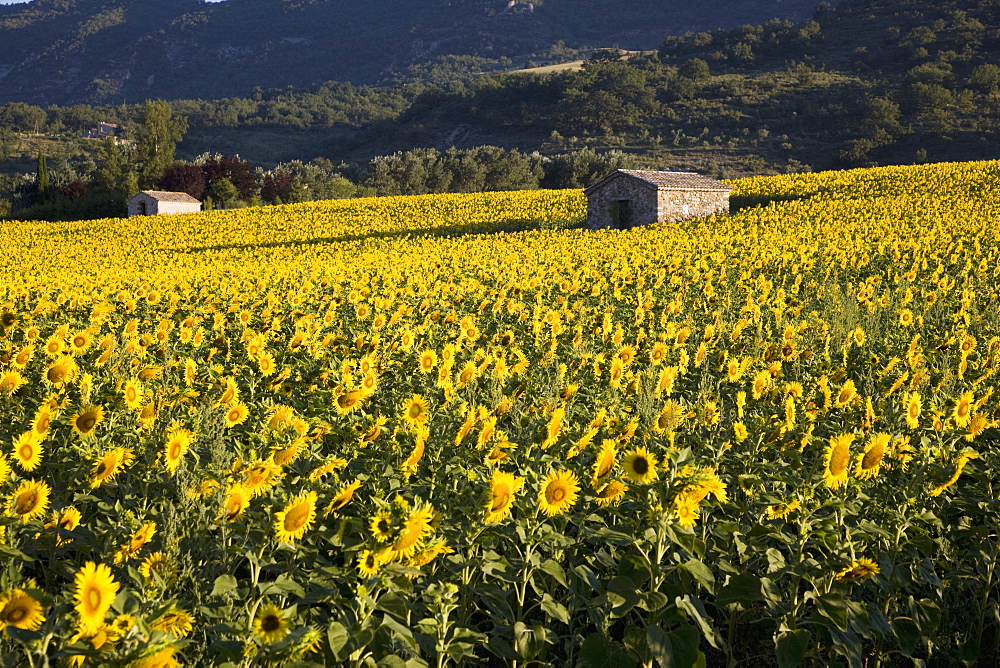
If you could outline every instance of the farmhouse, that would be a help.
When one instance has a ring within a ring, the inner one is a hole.
[[[186,193],[180,192],[152,191],[142,191],[129,200],[127,204],[129,217],[162,214],[179,214],[201,211],[201,202]]]
[[[642,171],[620,169],[608,175],[584,191],[588,200],[587,229],[624,229],[660,222],[677,222],[688,219],[729,212],[729,200],[730,186],[693,172]]]

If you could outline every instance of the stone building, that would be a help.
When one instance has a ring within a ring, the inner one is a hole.
[[[186,193],[180,192],[152,191],[143,191],[127,201],[128,217],[163,214],[180,214],[201,211],[201,202]]]
[[[641,171],[620,169],[610,174],[585,190],[588,201],[587,229],[625,229],[658,222],[678,222],[692,218],[728,213],[730,186],[692,172]]]

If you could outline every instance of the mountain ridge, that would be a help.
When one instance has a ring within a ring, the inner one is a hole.
[[[666,35],[760,22],[774,17],[797,19],[808,17],[817,3],[813,0],[707,0],[696,7],[683,3],[636,0],[626,5],[612,0],[547,0],[533,4],[500,0],[433,0],[423,3],[395,0],[361,3],[338,0],[229,0],[209,5],[196,0],[34,0],[26,5],[0,6],[0,103],[19,101],[35,104],[112,104],[146,99],[213,98],[249,94],[254,87],[275,88],[312,85],[334,80],[369,84],[406,80],[408,68],[426,66],[449,59],[468,70],[514,69],[527,59],[550,56],[555,52],[610,46],[655,50]]]

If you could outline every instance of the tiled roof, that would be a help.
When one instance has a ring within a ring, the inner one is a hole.
[[[200,201],[186,193],[180,192],[156,191],[148,190],[146,191],[141,191],[141,194],[145,194],[159,201],[167,202],[200,203]]]
[[[590,191],[602,186],[610,179],[620,174],[634,178],[649,184],[661,190],[689,190],[712,191],[728,191],[732,190],[731,186],[693,172],[678,172],[635,170],[620,169],[610,174],[585,190]]]

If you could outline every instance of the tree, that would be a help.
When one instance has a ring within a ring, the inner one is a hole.
[[[224,208],[228,208],[235,203],[239,193],[235,185],[226,178],[217,181],[210,186],[208,190],[209,197]]]
[[[235,186],[240,198],[247,201],[256,193],[257,181],[253,166],[250,162],[241,158],[237,155],[231,156],[216,154],[206,154],[196,159],[195,164],[199,166],[204,173],[206,183],[209,188],[220,180],[225,179]]]
[[[987,63],[977,66],[972,72],[969,79],[969,84],[985,95],[991,95],[997,92],[1000,87],[1000,68],[996,65]]]
[[[99,161],[100,165],[97,170],[96,179],[97,185],[106,193],[123,200],[136,194],[137,188],[131,191],[126,189],[129,184],[125,183],[125,167],[123,157],[113,138],[108,137],[103,140],[99,152]]]
[[[199,200],[203,197],[207,184],[203,170],[196,165],[184,163],[178,163],[168,168],[159,183],[160,188],[167,191],[184,192]]]
[[[181,141],[188,128],[186,116],[174,115],[170,103],[160,100],[145,102],[141,116],[141,126],[138,133],[136,153],[140,170],[139,179],[141,187],[153,187],[164,175],[167,169],[175,160],[176,145]]]
[[[50,180],[44,153],[40,149],[38,155],[36,183],[37,193],[37,201],[42,202],[47,201],[49,196]]]

